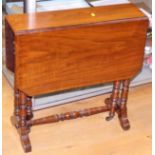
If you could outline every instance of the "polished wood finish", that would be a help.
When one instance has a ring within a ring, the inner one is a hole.
[[[15,80],[18,88],[30,96],[45,94],[51,92],[60,91],[92,85],[124,79],[130,79],[138,73],[143,63],[143,54],[146,36],[146,20],[142,20],[140,21],[125,21],[114,24],[96,25],[93,26],[70,29],[59,30],[48,32],[18,36],[16,44],[16,73]]]
[[[85,109],[77,111],[68,112],[60,114],[56,114],[51,116],[46,117],[34,120],[31,120],[27,122],[28,126],[37,125],[51,123],[53,123],[66,120],[75,119],[81,117],[88,116],[104,112],[109,111],[109,108],[106,106],[102,106],[100,107],[95,107],[87,109]]]
[[[29,127],[27,124],[28,116],[29,118],[29,112],[28,114],[27,109],[29,106],[26,94],[16,89],[15,92],[16,92],[15,97],[15,109],[14,116],[11,117],[11,120],[14,126],[15,126],[19,133],[21,141],[21,143],[25,152],[30,152],[31,150],[31,145],[29,137],[30,128]]]
[[[113,5],[109,6],[88,8],[84,8],[69,10],[45,12],[37,13],[24,14],[12,15],[6,17],[14,33],[18,34],[21,33],[28,33],[33,31],[38,32],[43,30],[56,28],[56,29],[64,27],[82,25],[87,24],[104,22],[127,19],[134,18],[141,18],[145,17],[143,13],[137,9],[137,7],[132,4],[126,4],[122,5]],[[95,17],[91,15],[91,13],[95,13]]]
[[[30,128],[31,126],[57,122],[66,120],[75,119],[80,117],[89,116],[100,113],[109,111],[110,112],[107,120],[111,120],[114,116],[115,110],[118,114],[118,117],[120,121],[121,127],[125,130],[129,130],[130,126],[127,116],[127,109],[126,105],[127,99],[128,89],[129,83],[128,79],[123,81],[118,81],[114,82],[113,92],[110,98],[106,99],[106,106],[95,107],[86,109],[58,114],[56,114],[46,117],[32,120],[32,112],[30,109],[32,108],[31,99],[30,97],[26,96],[26,94],[18,90],[16,90],[15,103],[15,113],[13,117],[11,117],[12,122],[14,126],[18,129],[21,140],[22,145],[25,152],[30,152],[31,150],[31,145],[29,137]],[[120,90],[120,86],[122,82],[123,87],[122,90],[121,97],[119,97]]]
[[[129,4],[127,5],[119,5],[113,6],[82,9],[63,11],[50,12],[46,13],[33,14],[35,17],[33,18],[32,14],[27,15],[7,16],[6,19],[15,34],[16,42],[15,41],[16,54],[15,65],[16,74],[15,78],[16,86],[22,91],[31,96],[44,94],[52,92],[60,91],[88,86],[118,80],[132,78],[141,68],[143,61],[143,54],[146,36],[148,21],[146,18],[134,5]],[[63,27],[60,18],[65,19],[64,15],[68,16],[68,21],[62,23],[68,24],[68,27]],[[96,12],[96,17],[87,16],[88,12]],[[42,30],[38,30],[40,22],[46,25],[46,29],[42,24]],[[74,19],[82,24],[75,25],[71,23],[75,20]],[[77,19],[75,18],[74,14],[78,14]],[[122,14],[122,8],[126,12]],[[53,29],[54,25],[57,26],[56,29]],[[31,17],[31,21],[27,20]]]
[[[127,102],[129,86],[130,80],[124,80],[120,82],[118,82],[118,81],[114,83],[114,86],[112,94],[110,97],[110,98],[105,99],[105,104],[106,102],[107,107],[109,107],[110,111],[108,118],[107,116],[106,119],[107,121],[111,120],[114,116],[115,112],[117,112],[121,127],[124,129],[122,130],[128,130],[130,127],[130,125],[127,114],[127,105],[126,107]],[[120,90],[120,83],[122,86],[122,90]]]
[[[14,72],[15,66],[15,59],[14,55],[15,51],[14,47],[15,49],[14,45],[15,41],[14,43],[15,38],[14,34],[11,29],[10,26],[6,20],[5,22],[5,44],[7,45],[5,49],[6,49],[6,67],[13,72]]]
[[[15,120],[12,120],[16,122],[14,122],[17,129],[18,127],[19,129],[20,124],[19,126],[20,120],[20,105],[19,92],[16,88],[14,92],[15,93],[14,97],[15,95],[14,100],[14,113],[15,119],[13,118],[11,118]]]
[[[27,119],[32,119],[33,118],[32,105],[32,101],[31,97],[27,96],[26,100],[27,98],[27,110],[26,108],[27,112]]]
[[[80,27],[51,31],[40,33],[34,33],[26,35],[21,35],[17,37],[16,46],[16,75],[15,79],[18,88],[30,96],[45,94],[51,92],[60,91],[92,85],[124,79],[129,79],[136,75],[142,67],[143,61],[143,54],[146,37],[147,20],[143,19],[138,19],[134,20],[132,19],[114,23],[110,23]]]
[[[27,112],[26,110],[27,104],[27,100],[26,95],[22,92],[21,91],[19,92],[20,96],[20,132],[21,140],[23,147],[24,151],[27,152],[31,151],[31,146],[30,141],[28,136],[29,130],[28,126],[27,125],[27,118],[26,120],[27,116]]]
[[[139,72],[142,66],[148,21],[146,17],[133,5],[129,4],[121,5],[72,10],[66,11],[57,11],[45,13],[30,14],[7,16],[6,18],[6,22],[9,26],[5,31],[10,31],[14,34],[15,46],[15,61],[13,66],[15,73],[15,108],[14,117],[12,117],[14,124],[19,131],[23,147],[25,152],[31,151],[31,146],[28,134],[31,126],[36,125],[61,121],[95,114],[107,111],[109,111],[109,116],[105,119],[111,120],[117,112],[122,128],[125,130],[131,128],[127,116],[127,106],[126,106],[129,84],[129,80]],[[113,92],[110,98],[106,100],[106,105],[99,107],[53,115],[48,117],[32,120],[33,115],[31,97],[35,95],[39,95],[49,93],[55,93],[57,92],[91,86],[108,82],[114,82]],[[95,17],[91,16],[91,12],[95,14]],[[13,52],[9,45],[9,52]],[[6,43],[10,44],[11,39]],[[122,91],[120,88],[122,85]]]
[[[110,100],[111,103],[109,104],[111,104],[110,106],[110,108],[111,106],[109,115],[106,119],[106,120],[110,120],[114,117],[116,108],[119,98],[120,90],[120,86],[121,82],[119,81],[115,81],[113,86],[113,90]]]
[[[124,80],[123,82],[123,86],[121,96],[120,108],[118,112],[118,114],[120,122],[121,125],[124,130],[128,130],[130,127],[129,121],[127,115],[127,105],[126,107],[128,96],[129,86],[130,80]]]
[[[32,110],[31,98],[29,97],[24,93],[18,90],[16,90],[15,103],[15,112],[13,117],[11,117],[11,120],[14,126],[18,129],[21,140],[22,145],[25,152],[30,152],[31,150],[31,145],[29,137],[30,128],[31,126],[57,122],[66,120],[75,119],[80,117],[89,116],[103,112],[105,112],[109,111],[109,115],[106,119],[106,120],[110,120],[114,117],[115,111],[117,112],[120,122],[122,129],[127,130],[131,127],[130,126],[127,116],[127,109],[126,105],[128,92],[129,82],[129,80],[125,80],[123,81],[118,81],[114,82],[113,92],[110,98],[106,99],[106,106],[95,107],[86,109],[58,114],[56,114],[46,117],[32,120],[33,115],[31,110]],[[120,92],[120,88],[121,82],[123,86],[122,90],[121,97],[119,96]]]
[[[143,52],[145,43],[146,35],[147,19],[139,19],[124,20],[113,23],[105,23],[97,25],[85,26],[58,30],[39,33],[25,34],[16,36],[16,73],[15,80],[18,88],[30,96],[38,95],[63,90],[83,87],[117,80],[132,78],[141,68],[143,61]]]

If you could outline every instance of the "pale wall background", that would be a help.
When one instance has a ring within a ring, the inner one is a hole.
[[[132,2],[137,3],[140,2],[144,2],[152,11],[152,0],[129,0]]]

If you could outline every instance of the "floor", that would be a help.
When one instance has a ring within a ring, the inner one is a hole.
[[[32,128],[30,135],[32,146],[32,151],[29,155],[91,155],[152,155],[152,147],[152,122],[151,118],[152,106],[151,107],[152,102],[151,98],[152,92],[151,84],[141,86],[137,87],[130,90],[128,103],[128,109],[129,117],[131,124],[131,129],[128,131],[123,131],[120,127],[116,116],[112,121],[108,122],[105,121],[105,117],[107,116],[107,113],[103,113],[88,117],[67,121],[45,125],[33,127]],[[3,155],[24,155],[19,139],[17,132],[10,122],[10,117],[12,113],[13,109],[13,89],[9,85],[5,78],[3,76],[3,94],[2,98],[3,102]],[[51,114],[64,112],[77,109],[82,109],[88,107],[98,106],[103,105],[104,100],[109,94],[99,96],[76,102],[73,103],[55,107],[40,111],[34,113],[36,118]]]

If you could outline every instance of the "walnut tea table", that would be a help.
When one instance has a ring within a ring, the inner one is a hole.
[[[6,28],[6,62],[7,68],[14,72],[15,83],[14,86],[14,94],[15,98],[14,105],[14,114],[12,118],[13,122],[19,133],[24,151],[29,153],[31,150],[31,145],[29,137],[30,128],[35,125],[48,123],[52,123],[65,120],[74,119],[79,117],[88,116],[103,112],[110,112],[106,120],[111,120],[117,113],[121,127],[125,130],[130,129],[129,121],[127,117],[127,105],[126,107],[130,79],[134,77],[141,69],[143,62],[144,50],[148,25],[148,18],[132,4],[122,4],[120,5],[115,5],[98,7],[59,11],[26,14],[12,15],[7,15],[5,24]],[[31,98],[34,96],[82,88],[99,84],[107,83],[109,82],[113,82],[113,90],[111,96],[105,100],[105,105],[98,107],[93,107],[89,109],[79,110],[50,116],[38,119],[33,119],[32,103]]]

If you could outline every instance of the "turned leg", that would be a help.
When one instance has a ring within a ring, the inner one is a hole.
[[[110,107],[110,112],[108,117],[106,117],[107,122],[108,121],[112,119],[114,117],[117,106],[117,103],[119,99],[120,86],[121,82],[119,81],[115,81],[113,87],[113,89],[111,97],[105,100],[105,103],[108,104],[106,105]]]
[[[129,80],[125,80],[124,79],[123,84],[121,95],[121,102],[119,106],[118,115],[120,122],[121,126],[124,130],[128,130],[130,127],[129,121],[127,115],[127,105],[126,107],[128,95],[129,85],[130,81]]]
[[[27,101],[27,120],[29,120],[33,118],[32,107],[32,98],[28,96],[26,97]]]
[[[18,129],[19,127],[20,118],[19,113],[20,109],[20,105],[19,101],[20,101],[19,97],[19,93],[18,89],[15,89],[14,98],[14,114],[11,118],[11,121],[14,126]]]
[[[29,132],[29,127],[27,125],[27,97],[24,93],[20,91],[19,93],[20,95],[20,127],[19,129],[21,140],[22,145],[25,152],[30,152],[31,150],[31,146],[28,134]]]

